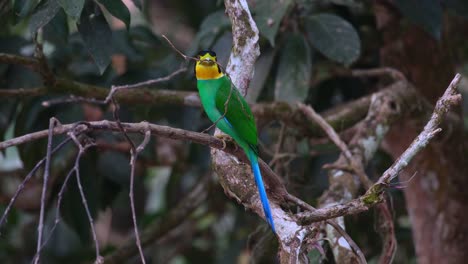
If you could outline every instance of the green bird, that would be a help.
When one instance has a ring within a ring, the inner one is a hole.
[[[259,193],[265,216],[273,232],[276,233],[268,199],[263,182],[258,162],[258,142],[256,124],[250,108],[238,90],[232,83],[230,79],[224,74],[218,64],[215,52],[211,51],[201,51],[197,56],[197,61],[195,67],[195,73],[197,80],[197,86],[203,107],[209,119],[222,131],[232,137],[237,144],[244,150],[247,156],[250,161],[255,180]]]

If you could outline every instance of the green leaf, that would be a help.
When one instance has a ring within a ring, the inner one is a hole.
[[[440,4],[438,0],[397,0],[394,2],[404,16],[413,23],[421,27],[435,38],[439,40],[441,36],[442,24],[442,9]]]
[[[85,9],[80,18],[80,22],[77,26],[79,32],[83,40],[88,51],[92,57],[96,65],[98,66],[100,74],[102,74],[110,63],[111,62],[112,48],[112,33],[110,28],[101,11],[96,14],[91,12],[92,8],[90,9]]]
[[[44,35],[44,39],[48,40],[49,41],[58,45],[62,45],[63,46],[67,44],[69,32],[67,17],[67,16],[63,9],[61,9],[56,15],[43,29]]]
[[[65,11],[74,21],[78,20],[80,16],[84,6],[85,2],[85,0],[58,0],[58,1],[60,5]]]
[[[307,97],[309,88],[309,83],[311,76],[312,65],[311,52],[310,48],[304,36],[297,34],[291,34],[287,37],[287,41],[282,49],[282,52],[279,61],[277,77],[275,83],[275,99],[279,101],[284,101],[292,103],[299,101],[302,101]]]
[[[40,3],[35,10],[31,17],[29,22],[29,26],[31,33],[35,34],[38,29],[44,26],[50,22],[55,16],[60,9],[60,6],[57,0],[45,0]]]
[[[267,38],[273,47],[275,43],[275,38],[280,24],[284,16],[288,10],[292,2],[291,0],[277,0],[273,1],[267,0],[260,0],[256,2],[254,10],[255,16],[254,18],[261,34]]]
[[[115,17],[124,22],[128,30],[130,27],[131,15],[126,5],[120,0],[98,0],[100,4],[101,4]]]
[[[306,25],[307,35],[312,45],[328,58],[337,62],[349,65],[355,61],[360,56],[360,40],[358,34],[352,25],[345,20],[337,16],[329,14],[320,14],[309,17],[306,21]]]
[[[200,26],[200,29],[196,36],[195,43],[197,44],[193,47],[197,49],[200,48],[205,49],[210,47],[221,33],[230,26],[230,22],[228,18],[222,9],[211,14],[204,19]]]

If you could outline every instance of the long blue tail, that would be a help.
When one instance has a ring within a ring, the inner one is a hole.
[[[250,161],[251,161],[251,165],[255,180],[259,193],[265,216],[273,232],[276,233],[276,232],[270,208],[268,199],[263,182],[258,162],[258,158],[256,154],[251,150],[249,150],[247,154]]]

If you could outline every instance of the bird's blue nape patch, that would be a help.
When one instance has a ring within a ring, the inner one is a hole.
[[[230,127],[233,128],[232,124],[230,123],[226,117],[223,118]]]

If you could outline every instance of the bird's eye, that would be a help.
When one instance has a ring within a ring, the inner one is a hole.
[[[208,51],[208,54],[213,57],[216,57],[216,53],[212,51]]]

